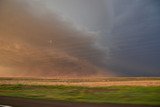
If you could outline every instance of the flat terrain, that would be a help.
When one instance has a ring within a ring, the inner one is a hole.
[[[66,102],[50,101],[38,100],[26,99],[22,98],[6,97],[0,97],[0,104],[10,105],[12,107],[159,107],[157,106],[142,105],[138,105],[124,104],[100,104],[84,103],[72,103]]]
[[[33,106],[35,101],[36,101],[38,105],[44,105],[41,103],[45,103],[48,102],[47,105],[49,106],[43,106],[46,107],[51,107],[50,103],[55,105],[58,101],[63,103],[59,106],[56,107],[60,107],[70,107],[70,104],[75,104],[75,106],[80,107],[82,106],[85,107],[86,103],[90,103],[87,107],[92,106],[90,107],[95,107],[92,105],[98,105],[98,107],[132,107],[131,105],[143,107],[143,105],[154,106],[160,106],[160,78],[109,78],[75,79],[45,79],[25,78],[0,78],[0,105],[6,101],[6,104],[10,104],[14,105],[14,100],[16,100],[17,104],[28,101],[33,101]],[[12,100],[8,100],[6,99],[10,99],[11,96],[13,99],[13,103]],[[26,107],[28,106],[32,107],[32,105],[27,105],[26,103]],[[25,100],[20,100],[21,98]],[[64,104],[68,104],[66,105],[64,106]]]
[[[86,79],[88,78],[78,79],[71,78],[61,79],[43,79],[27,78],[0,78],[0,84],[15,84],[32,85],[57,85],[74,86],[78,86],[93,87],[97,87],[114,86],[160,86],[160,78],[157,77],[157,78],[137,77],[114,77],[110,78],[92,78]]]

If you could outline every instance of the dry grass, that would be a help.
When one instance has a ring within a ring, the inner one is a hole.
[[[41,79],[25,78],[1,78],[0,80],[0,84],[15,84],[32,85],[57,85],[74,86],[82,86],[93,87],[97,87],[114,86],[160,86],[160,78],[126,78],[120,77],[122,78],[100,78],[84,79]]]

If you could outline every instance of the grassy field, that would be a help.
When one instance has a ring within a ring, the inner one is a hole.
[[[62,101],[77,102],[98,103],[104,103],[133,104],[155,105],[160,105],[160,88],[159,84],[157,85],[149,85],[145,86],[141,85],[137,86],[133,85],[132,86],[118,85],[118,86],[113,84],[109,86],[102,86],[96,87],[97,85],[93,87],[81,86],[58,85],[42,85],[36,84],[36,85],[32,83],[34,81],[35,83],[40,81],[46,82],[44,83],[51,82],[61,82],[66,84],[73,83],[89,82],[94,84],[98,82],[118,82],[147,81],[159,81],[160,84],[160,82],[158,78],[146,79],[139,79],[135,80],[131,79],[124,79],[120,78],[115,81],[115,79],[103,79],[103,81],[98,79],[90,80],[86,80],[68,79],[64,80],[52,79],[24,79],[20,78],[16,79],[10,78],[1,78],[0,81],[1,81],[0,86],[0,96],[7,96],[18,97],[36,99],[53,100]],[[13,83],[9,84],[9,80],[10,82],[15,81],[13,85]],[[28,84],[24,83],[25,80],[27,83],[31,82],[31,84]],[[24,82],[20,82],[18,81],[22,81]]]

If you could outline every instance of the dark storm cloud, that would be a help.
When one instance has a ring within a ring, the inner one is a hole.
[[[106,47],[110,45],[110,53],[107,55],[111,58],[110,59],[108,66],[109,67],[118,73],[122,74],[123,75],[128,75],[135,76],[133,75],[150,76],[160,76],[160,65],[159,67],[160,59],[160,29],[159,31],[160,25],[160,1],[158,0],[109,0],[106,2],[112,4],[112,10],[111,12],[113,16],[112,23],[110,31],[106,32],[103,32],[103,42]],[[105,28],[109,28],[106,24],[107,27],[103,26],[101,27]],[[110,42],[106,43],[106,41],[107,40]]]
[[[102,50],[98,49],[95,45],[95,40],[94,35],[86,32],[77,30],[74,26],[69,23],[65,22],[58,16],[49,10],[40,2],[36,1],[28,2],[24,0],[1,0],[0,9],[0,60],[1,75],[5,75],[5,71],[6,69],[6,76],[9,70],[9,75],[24,76],[24,75],[31,76],[37,75],[40,76],[79,76],[77,75],[84,76],[91,76],[104,74],[104,71],[108,71],[100,66],[103,62],[103,58],[105,54]]]
[[[12,75],[33,75],[33,74],[50,76],[57,75],[95,75],[100,71],[102,75],[104,71],[110,74],[108,70],[117,75],[126,76],[160,76],[160,29],[160,0],[70,0],[66,1],[60,0],[0,0],[0,72],[0,76],[4,73]],[[65,17],[71,18],[72,23],[64,21]],[[77,30],[78,27],[86,27],[88,30]],[[88,32],[96,32],[93,34]]]

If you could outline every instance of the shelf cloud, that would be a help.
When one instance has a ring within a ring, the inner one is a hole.
[[[24,76],[47,77],[59,77],[63,76],[68,77],[77,77],[112,76],[160,76],[160,65],[159,67],[160,59],[160,45],[159,47],[160,39],[160,1],[158,0],[66,0],[0,0],[0,76]]]
[[[104,58],[105,53],[95,45],[95,35],[86,31],[79,30],[67,21],[63,21],[61,17],[47,9],[41,2],[33,1],[31,5],[30,2],[26,2],[23,0],[12,0],[14,1],[6,0],[1,0],[0,3],[0,60],[0,74],[3,76],[47,76],[51,77],[58,76],[85,76],[108,75],[108,76],[113,75],[109,71],[99,66],[102,62]]]

